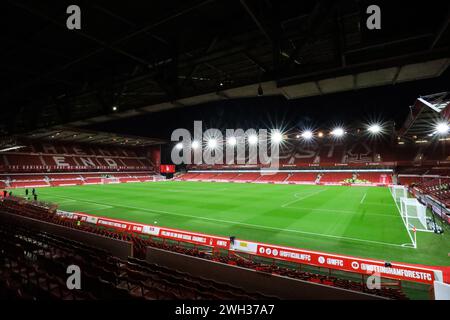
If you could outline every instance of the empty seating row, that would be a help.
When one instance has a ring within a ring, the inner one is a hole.
[[[377,172],[363,173],[343,172],[290,172],[289,171],[283,172],[282,171],[271,173],[262,171],[260,172],[250,172],[241,171],[241,172],[203,173],[189,172],[175,176],[177,180],[203,180],[226,181],[251,182],[296,183],[332,183],[336,184],[349,183],[357,183],[380,184],[387,185],[392,183],[392,175],[390,174]]]
[[[42,300],[53,299],[72,300],[113,299],[144,299],[148,300],[175,299],[218,299],[223,300],[269,298],[258,293],[248,293],[241,289],[209,280],[202,279],[177,271],[133,258],[127,261],[116,258],[104,251],[64,238],[45,233],[28,230],[19,226],[1,224],[0,229],[0,246],[2,253],[0,260],[0,275],[1,281],[11,291],[21,298]],[[67,275],[66,271],[69,265],[77,265],[82,271],[82,290],[68,290],[66,283]]]
[[[72,297],[59,289],[55,290],[55,298],[78,299],[95,298],[99,299],[119,297],[123,298],[158,299],[265,299],[269,297],[256,293],[248,293],[241,289],[209,280],[196,278],[184,273],[148,263],[135,258],[124,261],[111,256],[105,251],[89,247],[65,238],[56,237],[52,235],[21,228],[20,226],[9,227],[3,224],[0,227],[0,247],[9,247],[17,257],[17,252],[35,256],[33,265],[38,265],[49,274],[49,279],[55,279],[67,265],[75,263],[88,273],[87,292],[81,297]],[[104,229],[87,223],[79,225],[74,220],[66,220],[53,215],[44,207],[36,207],[33,203],[25,202],[18,203],[13,198],[0,202],[0,211],[16,213],[86,231],[109,237],[133,242],[134,251],[137,256],[144,256],[146,245],[172,251],[264,272],[351,290],[366,291],[367,287],[363,283],[308,272],[279,266],[274,264],[266,265],[232,254],[213,253],[196,248],[141,238],[135,234]],[[407,299],[399,287],[393,288],[383,287],[368,292],[393,299]],[[22,298],[34,294],[27,291],[20,291],[25,293]],[[0,272],[0,280],[4,282],[3,273]],[[30,277],[25,272],[23,278]],[[18,287],[10,286],[14,289],[18,292]],[[2,234],[10,234],[5,238]]]

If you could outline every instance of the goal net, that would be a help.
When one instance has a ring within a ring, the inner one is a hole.
[[[412,242],[413,247],[417,248],[416,235],[416,231],[428,231],[427,228],[426,207],[419,202],[416,198],[408,198],[408,191],[406,187],[399,185],[392,185],[390,189],[392,196],[397,206],[399,212]]]
[[[390,187],[390,189],[392,196],[398,207],[400,207],[400,204],[401,198],[407,198],[408,196],[407,188],[405,186],[399,185],[394,185]]]
[[[427,231],[426,207],[420,203],[417,199],[413,198],[401,198],[400,207],[401,215],[409,229],[416,231]]]
[[[102,178],[101,179],[101,183],[104,184],[109,184],[118,183],[121,181],[118,178],[114,177],[104,177]]]

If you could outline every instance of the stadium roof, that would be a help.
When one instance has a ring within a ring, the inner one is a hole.
[[[39,141],[46,140],[58,142],[81,143],[85,143],[101,145],[117,145],[135,147],[143,147],[165,143],[164,140],[141,137],[104,132],[86,130],[84,129],[64,127],[55,127],[50,129],[38,129],[29,133],[20,135],[17,137],[22,138],[41,140]]]
[[[443,92],[425,96],[419,97],[410,108],[411,111],[403,126],[399,131],[399,136],[412,137],[412,136],[419,137],[424,137],[433,134],[433,131],[436,124],[444,119],[450,120],[450,92]]]
[[[1,77],[0,97],[4,108],[0,122],[0,134],[8,134],[63,124],[80,126],[216,100],[263,95],[281,95],[290,99],[435,77],[439,76],[450,64],[449,4],[442,1],[425,6],[415,1],[391,11],[394,1],[377,1],[383,3],[382,29],[372,32],[365,28],[366,8],[371,2],[354,0],[344,1],[321,0],[317,1],[257,1],[253,0],[225,1],[214,0],[134,1],[131,7],[128,2],[85,1],[80,4],[82,15],[82,30],[70,31],[66,29],[66,9],[73,1],[34,1],[6,0],[2,22],[10,27],[2,38],[0,69]]]

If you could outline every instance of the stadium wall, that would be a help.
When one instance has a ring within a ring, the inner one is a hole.
[[[79,230],[38,220],[32,218],[20,216],[10,213],[0,212],[0,221],[5,220],[12,221],[18,224],[40,232],[44,232],[58,236],[72,239],[90,246],[95,247],[108,251],[119,258],[126,259],[130,256],[133,256],[133,247],[131,242],[115,239],[107,238],[100,235]]]
[[[341,300],[364,300],[371,299],[382,300],[384,298],[363,293],[351,291],[343,289],[289,278],[248,269],[237,266],[233,266],[218,262],[203,259],[178,253],[151,247],[147,247],[146,258],[148,262],[157,264],[188,273],[194,276],[225,283],[238,287],[250,292],[258,292],[284,299]]]

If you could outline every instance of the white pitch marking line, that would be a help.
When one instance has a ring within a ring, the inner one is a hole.
[[[128,208],[150,212],[167,214],[172,215],[185,217],[204,220],[225,223],[235,225],[241,225],[251,227],[287,232],[318,236],[351,241],[368,243],[372,243],[382,245],[400,247],[405,247],[402,245],[376,241],[347,237],[316,233],[304,231],[287,229],[278,228],[260,225],[244,223],[240,222],[209,218],[183,214],[174,212],[143,208],[131,206],[126,206],[119,204],[110,203],[111,205],[121,207]],[[84,200],[80,200],[80,201],[93,203],[102,205],[103,204],[92,201]]]
[[[364,201],[366,197],[367,193],[365,193],[360,202],[361,205]]]
[[[322,192],[328,189],[321,189],[321,190],[311,193],[309,193],[304,196],[288,202],[280,206],[283,208],[284,208],[292,204],[301,200],[303,200],[310,197]],[[295,195],[294,193],[294,197],[297,197],[298,193],[296,193]]]
[[[58,204],[66,203],[81,202],[87,203],[91,203],[90,201],[82,200],[77,200],[72,198],[60,196],[53,196],[66,200],[58,202]],[[114,207],[112,206],[99,203],[94,203],[97,207],[101,207],[102,208],[93,209],[89,209],[89,211],[98,210],[102,210],[112,208]]]

